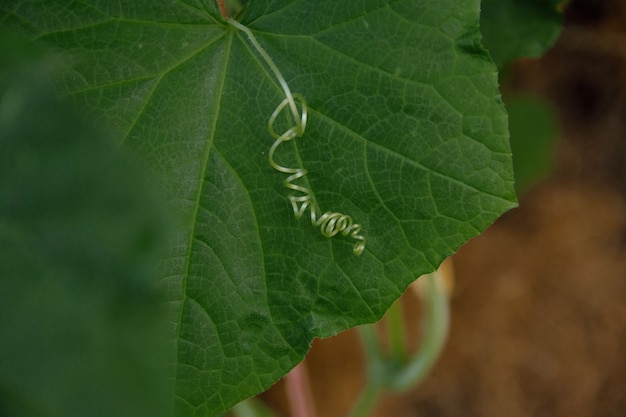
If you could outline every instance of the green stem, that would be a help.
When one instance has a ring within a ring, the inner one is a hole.
[[[427,295],[424,299],[426,306],[426,313],[424,325],[423,339],[420,347],[416,353],[403,368],[398,371],[390,380],[390,388],[396,391],[402,391],[411,388],[423,380],[434,365],[444,346],[449,326],[449,304],[443,281],[439,271],[422,278],[428,286]]]
[[[401,356],[407,357],[406,350],[403,320],[400,303],[396,301],[388,313],[389,337],[395,360],[390,361],[383,356],[378,341],[374,325],[366,325],[359,328],[365,355],[365,361],[367,369],[367,379],[366,385],[351,412],[349,417],[368,417],[374,410],[375,405],[379,398],[385,390],[402,391],[409,389],[423,380],[434,365],[442,350],[446,340],[449,324],[449,300],[445,289],[443,273],[439,270],[421,278],[426,286],[427,294],[421,297],[426,306],[423,325],[423,338],[419,350],[404,363],[397,361]]]
[[[277,417],[277,415],[260,401],[254,398],[250,398],[239,403],[232,408],[230,414],[234,417]]]
[[[232,412],[235,417],[258,417],[256,410],[250,400],[244,400],[239,403],[233,407]]]
[[[351,411],[348,417],[368,417],[372,413],[377,402],[384,390],[385,380],[385,366],[383,358],[382,358],[374,325],[370,324],[359,327],[359,330],[365,355],[365,362],[367,367],[366,384]]]
[[[350,411],[349,417],[369,417],[373,412],[377,402],[383,391],[382,387],[372,385],[368,383],[360,395],[360,396],[353,407],[351,413]]]
[[[374,364],[380,362],[382,357],[375,329],[373,324],[367,324],[369,325],[360,326],[358,329],[360,334],[365,355],[365,358],[369,363]],[[370,367],[371,368],[367,371],[371,374],[378,369]],[[378,377],[378,373],[373,375],[368,375]]]
[[[407,353],[405,332],[404,325],[404,317],[403,317],[401,300],[397,299],[392,305],[387,312],[387,321],[391,355],[399,365],[406,362],[407,358]]]

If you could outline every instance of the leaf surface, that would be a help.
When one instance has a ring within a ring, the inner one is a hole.
[[[282,164],[307,168],[306,184],[312,189],[321,209],[349,214],[362,226],[368,242],[362,256],[352,255],[354,241],[341,235],[326,239],[305,217],[296,220],[283,185],[286,176],[270,167],[268,153],[273,140],[267,129],[268,118],[285,96],[277,80],[244,35],[220,19],[217,5],[209,0],[108,2],[19,2],[4,10],[3,24],[26,32],[70,60],[70,68],[57,88],[115,132],[120,143],[142,155],[162,181],[164,192],[181,223],[163,266],[162,285],[169,297],[176,366],[175,389],[177,416],[213,415],[268,387],[303,358],[313,337],[331,335],[351,326],[377,320],[413,279],[436,268],[440,262],[515,204],[506,117],[497,88],[496,70],[479,43],[477,0],[412,1],[368,0],[348,1],[252,0],[241,17],[280,69],[292,91],[302,94],[308,102],[308,124],[303,137],[281,146],[275,156]],[[280,117],[278,125],[289,127]]]

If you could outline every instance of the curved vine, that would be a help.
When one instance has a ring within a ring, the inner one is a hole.
[[[276,162],[274,158],[274,154],[280,145],[303,135],[305,131],[307,120],[307,106],[305,98],[300,94],[292,93],[287,83],[275,63],[259,43],[253,33],[245,26],[233,19],[229,18],[228,23],[245,33],[251,43],[275,75],[284,92],[285,97],[273,112],[268,121],[268,131],[275,140],[270,148],[269,155],[269,163],[276,170],[289,176],[283,181],[286,188],[297,193],[288,195],[296,219],[300,219],[306,211],[310,209],[310,219],[313,227],[319,227],[322,235],[330,238],[340,233],[345,236],[349,236],[356,241],[353,248],[353,253],[358,256],[364,251],[366,240],[361,233],[361,225],[355,222],[351,216],[337,212],[327,211],[320,215],[320,210],[313,192],[310,188],[295,183],[298,179],[305,178],[308,172],[304,167],[286,167]],[[274,126],[276,119],[286,108],[290,112],[292,124],[286,131],[280,134],[275,131]]]

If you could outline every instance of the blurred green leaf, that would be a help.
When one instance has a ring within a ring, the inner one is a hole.
[[[517,194],[522,194],[538,181],[546,177],[553,166],[554,148],[559,134],[556,116],[552,107],[539,97],[527,95],[514,95],[507,98],[506,102],[509,115],[510,139],[513,152],[513,160]]]
[[[561,0],[482,0],[482,8],[480,21],[483,38],[483,45],[488,49],[493,60],[500,68],[517,58],[526,57],[539,57],[553,45],[559,35],[562,25],[562,15],[557,6],[565,2]]]
[[[0,160],[0,414],[4,417],[142,417],[167,416],[167,372],[161,299],[156,294],[155,267],[161,253],[158,242],[165,238],[164,211],[132,157],[117,149],[99,132],[84,122],[58,101],[46,78],[58,62],[55,58],[43,56],[32,46],[13,37],[0,34]]]

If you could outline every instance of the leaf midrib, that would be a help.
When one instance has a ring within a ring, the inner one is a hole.
[[[201,198],[206,181],[205,180],[209,160],[214,141],[219,118],[217,114],[219,111],[228,72],[228,66],[232,50],[233,36],[232,32],[230,32],[228,43],[224,51],[224,57],[218,91],[215,97],[218,97],[216,105],[214,108],[216,113],[213,118],[212,126],[210,128],[205,152],[203,156],[203,162],[201,174],[199,178],[200,185],[199,185],[195,200],[195,207],[193,213],[188,242],[188,249],[185,260],[184,273],[181,291],[181,298],[177,323],[176,340],[175,363],[179,365],[179,350],[184,309],[187,298],[187,284],[189,279],[190,273],[192,249],[194,246],[194,239]],[[173,386],[173,398],[177,397],[176,393],[178,380],[176,377]]]

